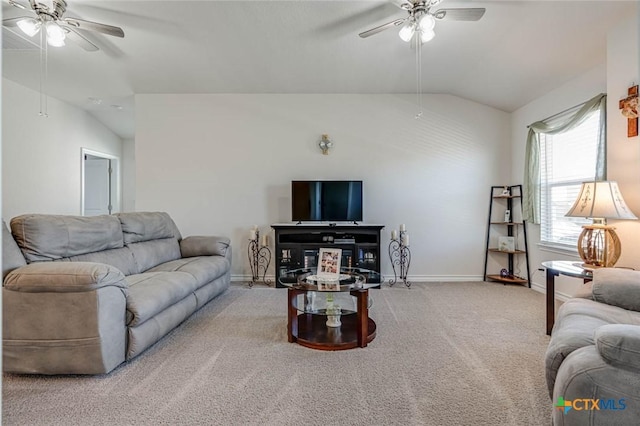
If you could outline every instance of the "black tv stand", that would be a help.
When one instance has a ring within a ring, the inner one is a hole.
[[[380,233],[385,225],[379,225],[350,223],[346,224],[330,223],[299,223],[279,224],[273,224],[272,227],[275,231],[275,279],[276,287],[280,287],[278,279],[282,273],[294,269],[312,267],[317,266],[318,252],[320,248],[342,248],[341,266],[367,269],[380,272],[381,256],[381,238]]]
[[[328,223],[328,226],[336,226],[337,224],[338,223],[330,222],[332,223]],[[297,221],[295,225],[300,225],[304,223],[300,220],[298,221]],[[360,224],[356,221],[353,221],[353,225],[358,225]],[[351,222],[348,223],[351,224]]]

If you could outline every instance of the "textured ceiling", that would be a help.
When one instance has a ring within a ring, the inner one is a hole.
[[[416,93],[415,51],[399,39],[396,27],[366,39],[358,38],[359,32],[407,15],[390,1],[113,1],[68,0],[67,15],[119,26],[125,30],[124,40],[90,32],[87,37],[102,49],[97,52],[86,52],[74,45],[49,50],[49,94],[90,111],[124,138],[133,138],[133,94],[173,93]],[[607,31],[624,17],[635,15],[637,1],[464,1],[444,0],[437,8],[486,7],[486,15],[478,22],[437,22],[435,39],[423,47],[422,58],[423,68],[422,81],[424,93],[449,93],[506,111],[512,111],[604,61]],[[17,50],[4,48],[3,53],[3,76],[37,91],[39,79],[38,51],[34,49]],[[4,3],[3,18],[23,16],[25,12]],[[99,106],[88,101],[89,97],[104,99]],[[123,105],[121,110],[110,108],[112,104]]]

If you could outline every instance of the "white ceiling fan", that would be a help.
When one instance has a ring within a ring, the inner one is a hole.
[[[476,21],[483,17],[486,8],[450,8],[434,10],[432,9],[443,0],[400,0],[401,4],[395,3],[398,7],[408,12],[408,17],[400,18],[358,34],[362,38],[366,38],[390,28],[402,26],[399,32],[399,37],[406,42],[414,41],[411,46],[416,47],[416,94],[419,110],[414,118],[418,119],[423,116],[422,99],[422,72],[421,45],[432,40],[435,36],[434,28],[436,21],[441,20],[472,21]]]
[[[483,17],[486,10],[485,8],[449,8],[434,10],[432,9],[443,0],[404,0],[397,6],[408,12],[408,16],[387,23],[360,33],[360,38],[366,38],[381,32],[389,28],[402,26],[399,32],[400,38],[406,42],[410,42],[416,35],[415,40],[424,43],[430,41],[435,35],[434,29],[436,21],[446,20],[457,21],[476,21]]]
[[[65,40],[69,40],[78,45],[87,51],[98,51],[98,47],[84,36],[80,31],[91,31],[122,38],[124,37],[124,32],[121,28],[113,26],[71,17],[65,18],[64,14],[67,8],[67,2],[63,0],[53,0],[38,2],[34,0],[29,0],[29,4],[25,5],[15,0],[8,0],[8,3],[17,8],[33,12],[36,16],[26,16],[4,19],[3,25],[9,27],[17,26],[24,33],[30,37],[35,36],[42,29],[42,34],[46,39],[47,45],[58,47],[65,45]]]
[[[25,34],[30,37],[40,34],[40,115],[48,118],[47,93],[48,57],[48,46],[60,47],[65,45],[65,40],[69,40],[77,44],[86,51],[96,51],[100,49],[82,34],[82,31],[91,31],[122,38],[124,37],[124,32],[121,28],[113,26],[71,17],[65,19],[64,14],[68,5],[65,0],[29,0],[29,4],[25,5],[15,0],[7,0],[9,4],[23,10],[31,11],[36,16],[26,16],[4,19],[3,26],[12,27],[16,26]]]

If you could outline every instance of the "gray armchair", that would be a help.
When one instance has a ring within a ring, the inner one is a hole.
[[[590,300],[586,298],[573,298],[563,304],[559,311],[557,320],[554,326],[545,361],[547,385],[554,405],[553,425],[618,425],[637,424],[640,417],[640,271],[610,268],[595,270]]]

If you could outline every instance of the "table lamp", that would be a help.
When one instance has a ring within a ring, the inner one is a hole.
[[[578,196],[573,206],[564,216],[569,217],[584,217],[593,219],[593,225],[584,225],[578,240],[578,251],[581,258],[584,262],[582,266],[586,269],[592,269],[600,267],[612,267],[620,257],[621,251],[621,244],[614,227],[606,224],[606,219],[637,219],[626,204],[620,192],[617,182],[613,181],[591,181],[583,182]]]

